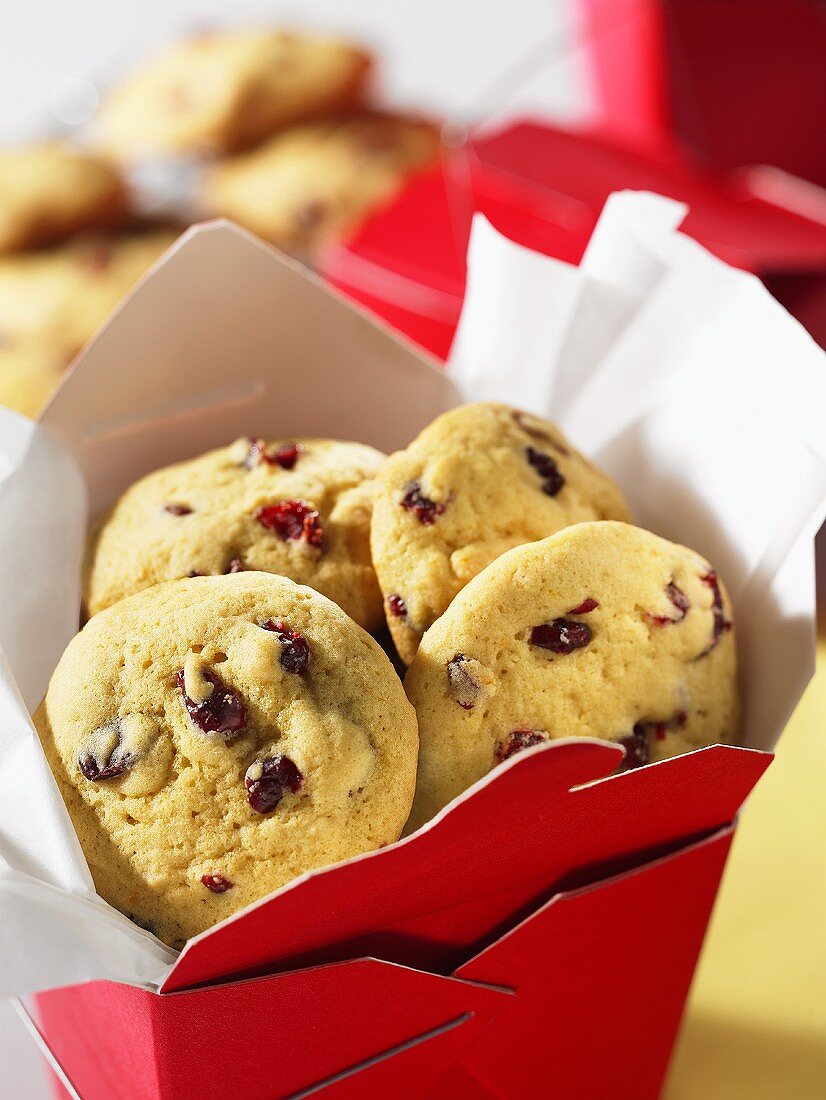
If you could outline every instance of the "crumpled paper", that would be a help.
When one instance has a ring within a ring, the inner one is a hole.
[[[640,524],[692,546],[709,557],[724,577],[734,599],[743,669],[747,745],[771,747],[812,673],[813,625],[812,540],[826,501],[826,444],[820,424],[826,404],[826,362],[817,346],[752,277],[732,270],[675,231],[685,210],[678,204],[648,194],[613,195],[579,269],[514,246],[479,218],[471,238],[467,299],[448,372],[465,400],[497,399],[551,416],[622,483]],[[77,626],[79,573],[88,514],[86,492],[99,490],[94,450],[112,426],[95,422],[75,434],[85,478],[68,449],[42,428],[0,408],[0,994],[15,994],[95,979],[110,979],[157,989],[176,955],[96,896],[86,864],[29,718],[61,653]],[[380,446],[393,412],[369,386],[388,348],[377,344],[355,313],[341,322],[359,345],[359,355],[340,362],[354,377],[363,359],[371,359],[349,412],[331,391],[324,413],[365,424],[365,394],[372,393],[379,425],[365,429]],[[455,400],[447,385],[398,349],[392,380],[395,394],[421,394],[422,413]],[[136,477],[153,463],[169,460],[170,432],[162,430],[150,455],[127,418],[119,422],[125,443],[114,478]],[[215,418],[193,429],[206,447],[224,442],[227,421],[216,404]],[[163,330],[158,349],[170,348],[168,371],[175,370],[186,340]],[[196,258],[190,294],[204,294],[212,276]],[[261,279],[250,262],[243,294],[254,299]],[[249,394],[242,388],[226,399],[240,420]],[[282,338],[272,310],[261,325],[274,345]],[[94,371],[105,370],[106,340],[93,345]],[[162,266],[154,283],[161,298],[172,282]],[[222,351],[202,376],[222,377]],[[139,332],[141,321],[135,310],[120,331]],[[205,403],[193,386],[191,410]],[[260,373],[268,371],[262,344]]]

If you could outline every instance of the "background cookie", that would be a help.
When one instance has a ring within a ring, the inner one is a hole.
[[[62,242],[81,230],[112,228],[124,225],[130,217],[124,185],[118,173],[102,159],[53,142],[17,150],[0,150],[0,254]]]
[[[240,150],[252,145],[284,126],[316,116],[350,110],[361,101],[370,63],[369,57],[357,48],[337,40],[278,31],[239,31],[203,34],[176,45],[141,68],[105,102],[96,120],[99,145],[118,157],[131,158],[158,152],[214,152]]]
[[[410,664],[422,633],[441,615],[464,585],[504,551],[523,543],[541,539],[570,524],[591,519],[629,519],[629,511],[620,491],[613,481],[575,450],[554,424],[496,403],[477,403],[450,410],[424,429],[407,449],[390,456],[377,480],[371,540],[374,564],[384,598],[388,625],[402,659]]]
[[[75,353],[91,337],[133,285],[176,239],[176,231],[162,229],[114,237],[100,236],[77,239],[62,247],[36,253],[0,258],[0,332],[7,345],[32,338],[49,339]]]
[[[637,766],[706,745],[735,740],[739,716],[731,606],[720,579],[701,555],[628,524],[606,522],[577,524],[542,541],[510,550],[471,582],[425,635],[405,680],[406,691],[419,715],[420,751],[416,798],[409,829],[419,826],[499,762],[543,740],[575,736],[594,737],[621,743],[626,749],[626,766]]]
[[[428,123],[389,116],[365,115],[339,122],[320,122],[291,128],[253,152],[217,165],[206,177],[201,201],[208,215],[225,215],[289,252],[314,258],[325,244],[354,227],[370,210],[390,199],[412,172],[436,161],[440,142],[437,130]]]
[[[251,569],[282,574],[329,596],[363,627],[371,631],[383,622],[381,599],[369,554],[369,528],[374,477],[385,459],[378,450],[356,443],[312,439],[272,442],[243,439],[187,462],[156,471],[132,486],[119,500],[90,545],[85,588],[86,606],[92,615],[122,598],[156,583],[197,574],[223,574]]]
[[[91,620],[67,647],[34,720],[88,860],[99,894],[173,947],[308,870],[371,850],[398,838],[412,804],[417,742],[415,716],[382,649],[329,600],[284,578],[258,573],[232,577],[199,578],[159,586],[126,600]]]

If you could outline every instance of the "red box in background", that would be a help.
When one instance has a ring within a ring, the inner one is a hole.
[[[447,356],[464,295],[464,259],[473,212],[480,211],[509,238],[555,258],[577,263],[609,193],[625,188],[656,191],[689,204],[684,230],[728,263],[760,275],[780,301],[826,346],[826,193],[808,180],[826,179],[826,150],[813,136],[826,112],[826,88],[821,69],[826,50],[826,22],[816,16],[813,3],[752,0],[728,3],[661,0],[583,0],[583,34],[601,103],[595,125],[571,130],[535,120],[516,121],[497,131],[474,137],[464,148],[447,153],[442,170],[419,178],[390,206],[376,215],[347,243],[328,254],[321,268],[328,280],[442,359]]]

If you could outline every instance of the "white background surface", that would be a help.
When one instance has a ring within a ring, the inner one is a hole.
[[[464,122],[519,105],[561,117],[574,117],[587,107],[588,98],[579,55],[573,50],[569,0],[347,0],[295,0],[291,3],[268,3],[264,0],[236,0],[231,7],[234,24],[280,23],[342,31],[373,46],[382,56],[380,88],[390,103],[431,110]],[[49,134],[66,127],[60,120],[79,80],[100,91],[136,59],[182,32],[225,23],[230,4],[221,0],[0,0],[0,143],[7,144]],[[0,1003],[0,1097],[4,1100],[46,1100],[50,1095],[34,1044],[9,1005]]]

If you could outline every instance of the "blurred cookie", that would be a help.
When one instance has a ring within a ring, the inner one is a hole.
[[[322,122],[294,127],[249,154],[217,165],[208,174],[203,185],[202,202],[206,213],[227,216],[290,253],[314,257],[326,243],[351,229],[374,208],[391,199],[411,173],[436,161],[439,148],[438,131],[426,122],[390,117],[368,115],[339,122]]]
[[[58,383],[63,371],[72,357],[65,349],[46,341],[30,338],[0,347],[0,404],[33,418],[39,414],[49,396]]]
[[[617,485],[574,448],[554,424],[499,404],[477,403],[458,407],[437,418],[404,450],[391,455],[377,478],[371,537],[374,564],[384,598],[388,627],[402,659],[409,665],[424,631],[445,611],[456,594],[496,557],[516,545],[541,539],[570,524],[593,519],[630,519],[628,507]]]
[[[114,228],[126,224],[130,217],[124,185],[119,175],[105,160],[57,143],[0,151],[0,253],[7,253],[59,243],[84,230]]]
[[[270,442],[244,438],[187,462],[153,472],[134,484],[119,500],[90,545],[85,586],[86,607],[91,616],[134,592],[159,582],[196,574],[222,574],[253,570],[282,574],[326,594],[367,630],[375,630],[383,621],[382,602],[369,554],[369,532],[374,477],[384,461],[384,454],[359,443],[312,439]]]
[[[381,648],[331,601],[285,578],[260,572],[237,576],[201,578],[157,586],[120,603],[92,619],[71,642],[58,665],[34,722],[102,897],[174,947],[309,870],[379,848],[398,839],[412,804],[417,748],[416,719],[396,675]]]
[[[147,269],[177,238],[172,230],[154,230],[124,236],[79,238],[62,247],[28,255],[11,256],[0,259],[0,338],[9,346],[33,338],[65,348],[70,358],[83,346]]]
[[[736,740],[739,717],[731,604],[720,579],[701,555],[633,526],[614,522],[592,522],[573,525],[544,540],[510,550],[472,580],[425,635],[405,680],[405,689],[418,714],[420,751],[415,804],[408,829],[418,827],[497,764],[524,749],[555,738],[592,737],[613,741],[626,748],[625,766],[636,767],[704,746]]]
[[[98,144],[119,158],[139,158],[147,154],[193,152],[226,152],[250,147],[282,127],[308,118],[349,110],[361,101],[371,59],[354,45],[332,39],[277,31],[235,31],[203,34],[173,46],[137,71],[105,101],[95,121]]]

